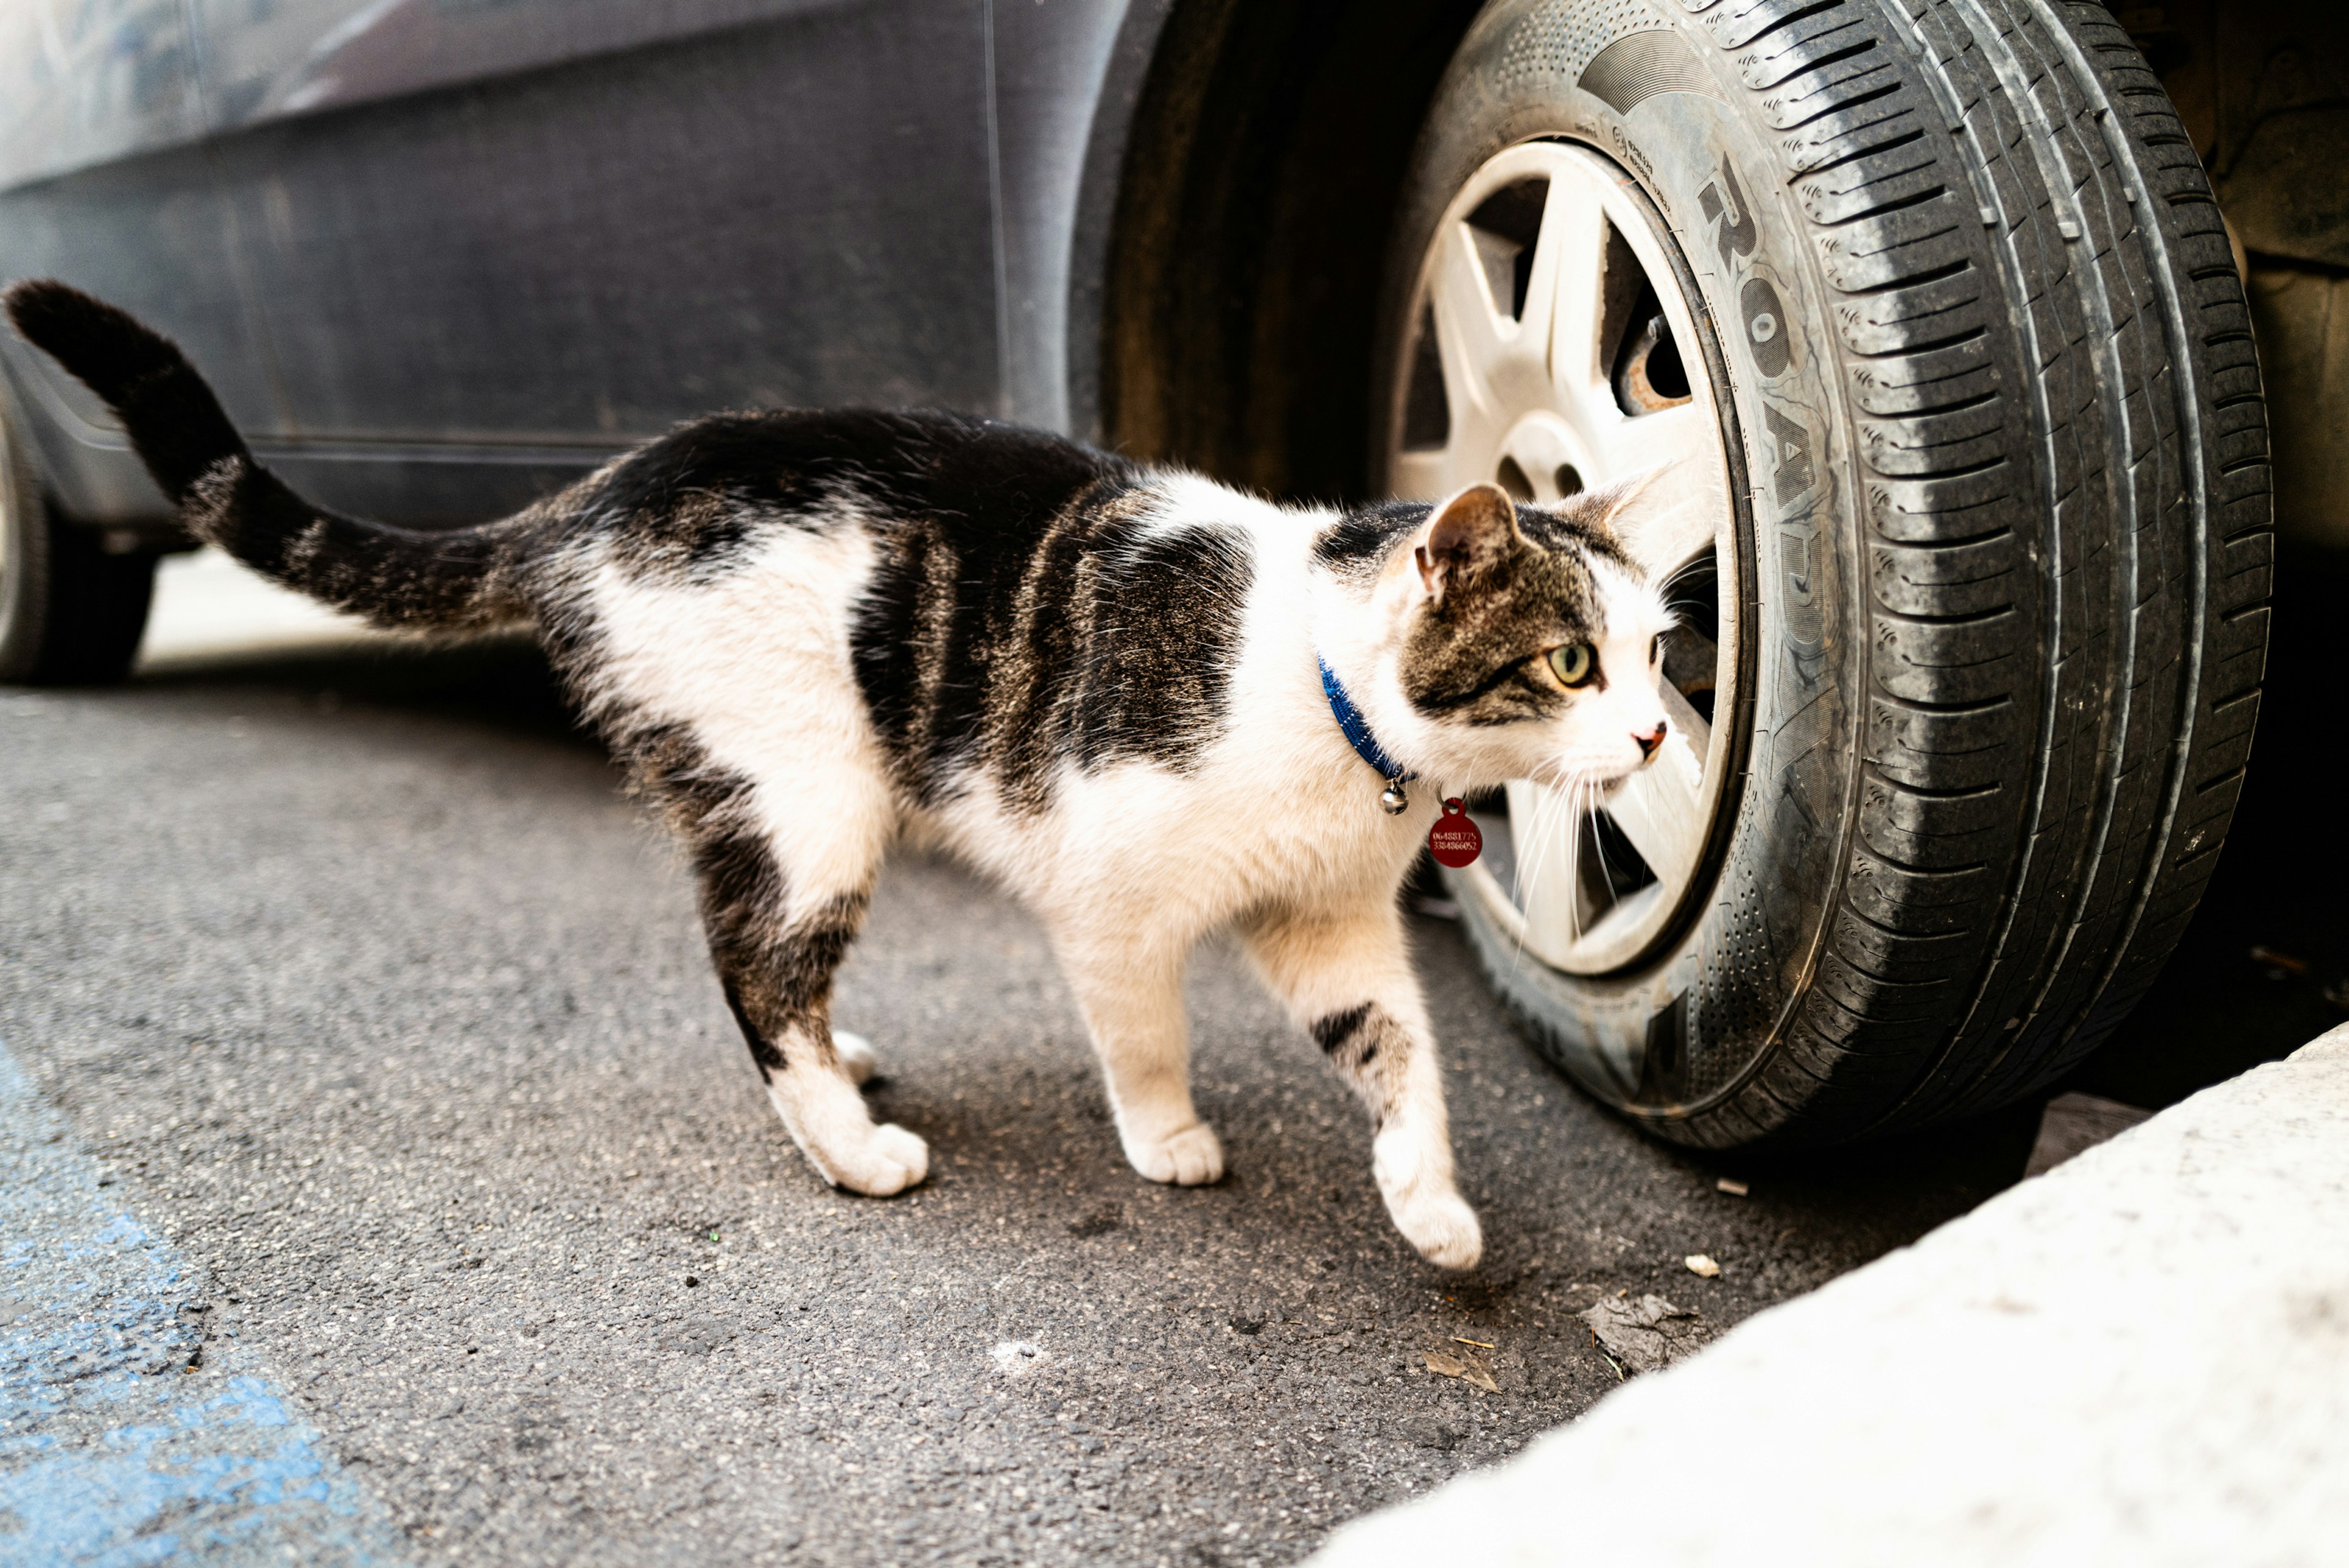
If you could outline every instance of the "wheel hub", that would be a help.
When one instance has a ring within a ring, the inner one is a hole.
[[[1558,412],[1540,409],[1524,415],[1501,440],[1494,478],[1521,503],[1553,504],[1590,487],[1583,475],[1598,471],[1590,446]]]

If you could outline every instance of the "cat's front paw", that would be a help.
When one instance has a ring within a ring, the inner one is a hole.
[[[1224,1171],[1224,1159],[1219,1139],[1214,1130],[1204,1123],[1196,1122],[1167,1137],[1156,1139],[1125,1138],[1123,1147],[1130,1162],[1137,1171],[1154,1181],[1186,1186],[1209,1185],[1220,1179]]]
[[[921,1183],[926,1177],[928,1150],[923,1138],[893,1123],[871,1127],[865,1137],[852,1148],[830,1151],[828,1176],[835,1185],[867,1196],[883,1197],[894,1195]]]
[[[1447,1270],[1473,1269],[1482,1257],[1481,1226],[1473,1210],[1454,1191],[1421,1191],[1390,1202],[1391,1217],[1406,1240],[1427,1260]]]
[[[1482,1257],[1481,1228],[1475,1215],[1455,1189],[1450,1150],[1440,1128],[1431,1132],[1425,1122],[1398,1121],[1381,1132],[1373,1143],[1373,1170],[1393,1223],[1418,1252],[1440,1267],[1457,1270],[1472,1269]]]

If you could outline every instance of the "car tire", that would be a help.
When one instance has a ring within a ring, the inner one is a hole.
[[[151,599],[157,556],[150,550],[109,554],[98,531],[67,524],[46,503],[27,443],[18,436],[0,406],[0,682],[17,684],[87,684],[117,681],[128,672],[138,652]]]
[[[1889,1135],[2008,1103],[2055,1080],[2115,1030],[2181,935],[2218,857],[2246,764],[2262,677],[2271,545],[2266,418],[2241,285],[2205,173],[2157,78],[2103,5],[2047,0],[1504,0],[1479,15],[1440,87],[1407,178],[1381,297],[1372,441],[1389,487],[1407,495],[1493,476],[1536,501],[1610,473],[1639,419],[1692,403],[1696,454],[1672,466],[1711,485],[1713,527],[1649,562],[1700,585],[1674,684],[1705,720],[1679,828],[1651,844],[1603,810],[1542,814],[1529,786],[1475,803],[1496,843],[1492,863],[1449,875],[1482,962],[1540,1048],[1583,1087],[1670,1140],[1718,1148],[1818,1145]],[[1585,305],[1533,303],[1583,263],[1543,258],[1548,202],[1576,192],[1638,255],[1657,314]],[[1493,347],[1537,315],[1545,326],[1539,386]],[[1574,309],[1598,324],[1591,357],[1558,334]],[[1622,355],[1646,354],[1670,374],[1622,382]],[[1611,365],[1622,426],[1593,400]]]

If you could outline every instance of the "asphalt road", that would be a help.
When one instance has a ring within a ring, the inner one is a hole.
[[[1508,1453],[1618,1386],[1574,1314],[1605,1293],[1659,1292],[1721,1328],[1905,1242],[2016,1178],[2032,1133],[2031,1112],[1814,1170],[1737,1171],[1653,1145],[1580,1099],[1531,1054],[1483,990],[1454,927],[1423,919],[1415,933],[1448,1074],[1464,1191],[1485,1219],[1489,1261],[1473,1277],[1442,1277],[1408,1251],[1381,1211],[1358,1112],[1227,948],[1203,951],[1191,988],[1201,1106],[1223,1133],[1233,1174],[1213,1189],[1155,1188],[1123,1165],[1073,1006],[1032,923],[1008,899],[944,862],[893,864],[840,987],[836,1017],[880,1046],[879,1110],[931,1140],[930,1183],[889,1201],[835,1195],[811,1174],[767,1106],[698,944],[687,878],[593,745],[572,733],[534,652],[494,644],[449,652],[284,648],[167,660],[121,690],[0,695],[0,1041],[133,1214],[189,1260],[202,1380],[265,1373],[392,1525],[399,1556],[429,1563],[1280,1563],[1303,1556],[1333,1524]],[[1487,1344],[1496,1393],[1423,1369],[1459,1339]],[[1714,1280],[1682,1266],[1692,1251],[1721,1262]]]

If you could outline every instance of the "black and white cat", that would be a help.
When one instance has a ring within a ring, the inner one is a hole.
[[[1522,776],[1606,789],[1641,767],[1668,733],[1657,654],[1671,618],[1617,539],[1642,496],[1630,489],[1533,508],[1479,484],[1438,505],[1391,504],[1345,513],[1278,506],[1183,472],[1147,469],[1046,434],[955,414],[861,411],[723,414],[687,424],[508,519],[448,534],[416,533],[336,516],[302,501],[256,462],[179,349],[128,316],[59,284],[22,283],[5,296],[13,323],[110,404],[191,530],[278,581],[388,627],[468,628],[533,623],[585,711],[690,850],[716,971],[782,1123],[827,1182],[879,1196],[922,1181],[929,1150],[912,1131],[874,1122],[859,1092],[870,1049],[830,1029],[829,992],[888,846],[903,837],[950,848],[1026,898],[1048,930],[1092,1033],[1127,1158],[1145,1178],[1190,1185],[1218,1179],[1224,1154],[1192,1103],[1180,981],[1191,949],[1212,931],[1236,929],[1272,989],[1371,1110],[1374,1174],[1395,1225],[1423,1255],[1453,1269],[1478,1261],[1481,1229],[1456,1189],[1438,1063],[1399,910],[1398,889],[1446,795]]]

